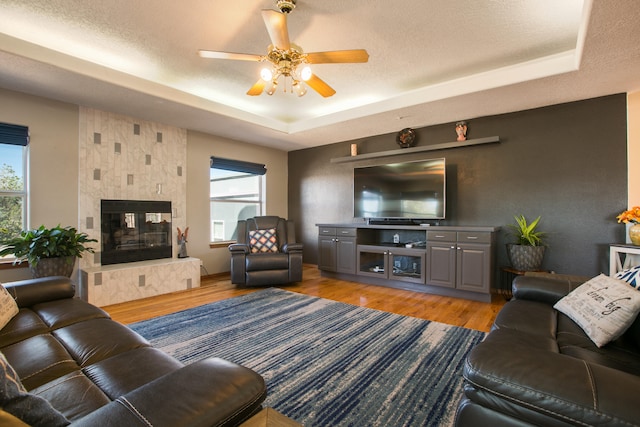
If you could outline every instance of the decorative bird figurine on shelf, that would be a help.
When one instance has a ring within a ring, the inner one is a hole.
[[[178,232],[177,237],[177,242],[179,246],[178,254],[178,258],[187,258],[188,256],[186,246],[188,235],[189,227],[187,227],[183,233],[179,227],[177,229]]]

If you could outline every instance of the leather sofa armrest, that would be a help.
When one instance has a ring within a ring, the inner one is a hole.
[[[512,286],[513,298],[518,299],[529,300],[541,302],[553,305],[577,286],[571,284],[569,281],[543,277],[525,276],[518,276],[513,281]]]
[[[290,244],[285,244],[281,250],[285,253],[302,252],[303,248],[303,244],[301,243],[288,243]]]
[[[69,277],[59,276],[52,276],[6,283],[2,284],[15,299],[19,307],[30,307],[36,304],[60,299],[73,298],[75,294],[75,288]]]
[[[84,417],[72,423],[71,426],[148,426],[161,427],[194,426],[228,426],[237,425],[261,409],[261,404],[266,396],[266,387],[262,377],[248,368],[216,358],[209,358],[194,363],[172,372],[122,396]]]
[[[529,336],[513,330],[496,330],[469,353],[464,365],[464,376],[470,387],[465,387],[465,394],[470,400],[495,411],[522,419],[526,411],[529,415],[523,421],[537,425],[550,424],[537,417],[551,417],[571,425],[635,425],[640,415],[640,408],[633,396],[640,388],[640,377],[635,375],[570,356],[558,353],[555,340]]]
[[[234,252],[239,253],[243,253],[247,254],[251,252],[250,251],[249,245],[241,243],[237,243],[229,245],[229,249],[232,253]]]

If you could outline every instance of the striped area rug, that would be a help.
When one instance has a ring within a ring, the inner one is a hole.
[[[137,323],[130,326],[153,344],[186,364],[211,356],[219,357],[252,368],[264,377],[268,387],[268,394],[264,406],[269,406],[306,426],[452,426],[456,408],[461,396],[463,362],[468,351],[483,339],[484,333],[476,331],[389,313],[272,288]]]

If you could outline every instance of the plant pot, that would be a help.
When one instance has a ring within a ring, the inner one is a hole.
[[[61,276],[70,277],[73,271],[76,256],[69,256],[67,257],[45,258],[39,260],[35,267],[30,264],[29,267],[33,278],[56,276]]]
[[[507,244],[507,254],[512,267],[516,270],[521,271],[540,271],[542,264],[545,250],[545,246],[534,246],[511,244]]]
[[[628,231],[629,237],[630,240],[633,245],[640,245],[640,224],[634,224],[629,227]]]

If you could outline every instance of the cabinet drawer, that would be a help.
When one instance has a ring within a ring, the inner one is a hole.
[[[457,237],[455,231],[427,231],[427,241],[440,241],[455,242]]]
[[[334,227],[319,227],[319,235],[324,235],[335,236],[336,234],[336,228]]]
[[[491,234],[484,232],[457,232],[457,241],[461,243],[467,242],[470,243],[491,243]]]
[[[347,237],[347,236],[351,237],[355,237],[356,235],[356,229],[354,228],[337,228],[335,231],[336,235],[339,236]]]

